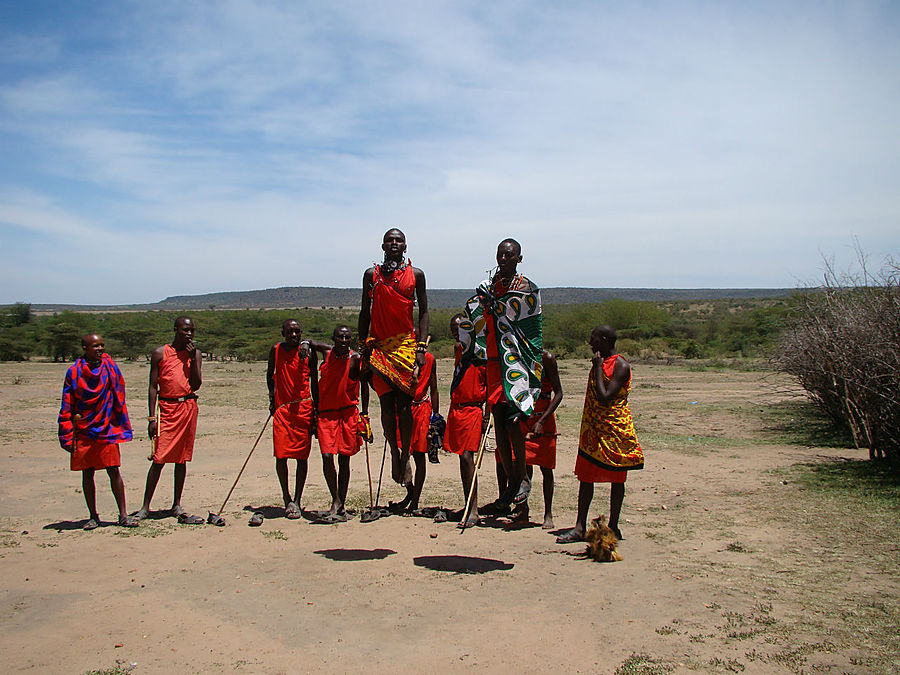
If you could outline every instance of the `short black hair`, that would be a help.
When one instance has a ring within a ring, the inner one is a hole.
[[[383,243],[387,236],[388,234],[392,232],[398,232],[403,238],[404,242],[406,241],[406,237],[402,230],[398,228],[392,228],[390,229],[384,233],[383,238]]]
[[[175,319],[173,329],[176,330],[178,329],[180,323],[187,321],[193,322],[191,318],[187,316],[180,316]]]
[[[598,334],[607,339],[611,346],[615,345],[617,338],[617,333],[614,328],[608,325],[601,325],[596,327],[592,330],[592,334]]]
[[[517,255],[521,255],[521,251],[522,251],[520,243],[516,240],[512,238],[506,238],[498,244],[498,248],[504,244],[509,243],[514,245],[517,253]]]

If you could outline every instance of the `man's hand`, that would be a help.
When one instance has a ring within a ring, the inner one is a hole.
[[[537,421],[531,429],[524,437],[529,440],[541,435],[543,432],[543,424],[541,421]]]
[[[424,366],[425,362],[425,351],[417,351],[415,359],[415,363],[419,370]]]
[[[271,415],[274,415],[276,410],[275,400],[274,399],[274,395],[270,395],[269,398],[269,411]]]
[[[157,436],[157,423],[156,419],[152,419],[148,421],[148,436],[151,441]]]

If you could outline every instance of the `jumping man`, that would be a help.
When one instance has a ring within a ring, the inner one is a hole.
[[[397,228],[385,232],[382,245],[384,260],[367,269],[363,276],[361,307],[358,325],[358,335],[365,367],[371,370],[371,383],[380,399],[382,426],[391,450],[393,480],[407,487],[414,482],[409,460],[413,424],[411,406],[419,371],[424,366],[429,320],[425,274],[404,257],[407,247],[405,235]],[[413,303],[418,303],[418,331],[413,326]]]

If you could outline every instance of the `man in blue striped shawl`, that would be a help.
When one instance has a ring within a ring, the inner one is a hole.
[[[62,393],[60,412],[58,418],[58,436],[61,447],[70,454],[70,469],[82,472],[83,493],[90,516],[82,528],[90,531],[101,524],[96,505],[94,474],[97,469],[105,469],[109,477],[112,491],[119,510],[118,524],[125,527],[137,527],[138,520],[127,514],[124,484],[119,470],[120,464],[119,443],[132,440],[133,433],[125,401],[124,377],[111,357],[106,353],[103,338],[95,334],[82,336],[83,357],[78,359],[67,371]]]
[[[527,517],[527,499],[530,491],[525,462],[525,440],[518,421],[531,415],[541,386],[542,364],[542,323],[540,289],[516,269],[522,259],[520,243],[513,239],[505,239],[497,247],[497,271],[480,285],[466,307],[466,320],[460,324],[460,339],[469,358],[487,359],[487,399],[494,421],[497,451],[509,481],[506,491],[494,502],[483,507],[479,512],[489,515],[506,515],[514,503],[518,508],[518,515]]]

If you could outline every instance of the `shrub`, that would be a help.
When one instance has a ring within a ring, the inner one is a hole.
[[[835,423],[848,427],[858,447],[869,447],[870,459],[888,457],[896,470],[900,470],[900,334],[900,266],[890,259],[877,275],[872,276],[865,269],[859,274],[837,274],[828,266],[822,291],[803,294],[780,343],[774,360],[778,368],[797,377],[812,400],[822,408]]]

